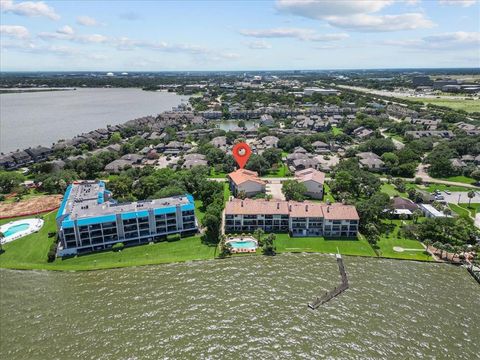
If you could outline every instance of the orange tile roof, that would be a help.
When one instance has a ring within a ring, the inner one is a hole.
[[[225,208],[225,214],[232,215],[256,215],[260,214],[271,215],[289,215],[293,217],[322,217],[328,220],[360,220],[355,207],[351,205],[346,205],[338,203],[328,205],[324,203],[318,203],[306,201],[305,202],[285,201],[276,200],[248,199],[243,200],[239,199],[234,199],[227,202]]]
[[[351,205],[346,205],[335,203],[331,205],[324,205],[323,209],[324,213],[324,218],[328,220],[359,220],[359,216],[355,207]]]
[[[306,202],[301,202],[289,201],[289,210],[290,216],[295,217],[323,217],[323,206],[321,203],[317,203],[305,201]]]
[[[239,185],[247,181],[252,181],[261,184],[266,184],[266,182],[265,182],[258,177],[258,173],[253,171],[251,171],[244,169],[239,169],[227,175],[236,185]]]
[[[254,215],[259,214],[276,215],[288,215],[288,202],[284,201],[276,201],[274,200],[270,201],[259,199],[258,200],[248,199],[243,200],[239,199],[234,199],[227,202],[225,206],[225,213],[233,215]]]

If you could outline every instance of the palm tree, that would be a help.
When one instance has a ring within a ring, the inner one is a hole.
[[[432,245],[432,242],[428,239],[424,241],[424,244],[426,247],[427,252],[429,247],[430,246]]]
[[[418,209],[416,209],[412,214],[412,218],[414,223],[416,224],[417,223],[419,218],[423,215],[422,211]]]
[[[469,191],[467,194],[467,195],[469,199],[469,203],[468,207],[472,206],[471,205],[471,201],[474,196],[475,198],[475,193],[472,189],[472,191]]]
[[[443,244],[440,242],[438,241],[434,243],[433,246],[435,249],[440,250],[441,254],[440,255],[442,259],[443,257]]]

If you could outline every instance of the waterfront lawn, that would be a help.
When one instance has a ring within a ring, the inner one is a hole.
[[[383,183],[381,186],[380,191],[385,193],[391,197],[396,196],[408,197],[407,193],[402,193],[397,190],[394,185],[386,183]]]
[[[376,256],[375,252],[364,238],[360,236],[358,239],[344,238],[327,239],[323,237],[290,237],[289,234],[282,234],[276,234],[275,244],[278,253],[289,252],[309,252],[332,253],[337,253],[337,248],[340,254],[348,255],[369,256]]]
[[[378,252],[380,256],[390,258],[426,261],[433,261],[430,255],[425,252],[424,248],[420,242],[416,240],[403,238],[398,234],[403,222],[406,224],[412,221],[393,220],[389,220],[384,222],[385,228],[392,227],[389,232],[382,232],[379,240],[377,244],[378,246]],[[402,252],[398,252],[393,249],[395,247],[401,247],[405,249],[415,249],[413,250],[406,250]]]
[[[54,238],[48,238],[48,232],[56,231],[55,217],[56,211],[43,216],[45,223],[39,232],[3,245],[5,252],[0,255],[0,268],[63,270],[90,270],[167,263],[195,260],[214,259],[216,252],[216,246],[209,246],[202,243],[200,236],[187,237],[176,241],[168,241],[125,248],[121,251],[115,252],[110,250],[64,259],[57,259],[51,263],[47,263],[47,255]],[[12,218],[1,222],[13,221],[20,218]]]
[[[48,238],[48,233],[56,231],[55,217],[56,211],[43,215],[44,225],[38,232],[3,245],[4,252],[0,256],[0,267],[5,268],[30,269],[40,269],[47,265],[47,254],[55,238]],[[9,219],[3,219],[2,223],[18,220],[23,218],[11,218]],[[26,218],[33,218],[30,216]]]
[[[202,243],[200,236],[193,236],[174,241],[168,241],[125,248],[120,252],[108,251],[79,256],[63,260],[58,258],[54,263],[55,269],[62,270],[88,270],[147,265],[188,261],[193,260],[201,260],[214,259],[216,251],[216,246],[209,246]]]

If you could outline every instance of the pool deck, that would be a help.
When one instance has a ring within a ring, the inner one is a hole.
[[[1,244],[5,244],[12,241],[19,239],[25,236],[29,235],[38,231],[42,228],[44,224],[44,220],[42,219],[30,218],[32,219],[23,219],[10,222],[0,226],[0,232],[5,233],[9,228],[23,224],[27,224],[29,225],[27,229],[13,233],[12,235],[6,236],[1,240]]]
[[[255,253],[258,247],[258,241],[254,238],[250,236],[246,236],[244,237],[230,237],[226,240],[226,244],[234,242],[253,242],[256,244],[254,248],[250,247],[240,248],[231,247],[230,251],[233,253]]]

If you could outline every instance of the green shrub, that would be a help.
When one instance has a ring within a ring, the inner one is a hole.
[[[115,251],[120,251],[125,247],[124,244],[125,243],[120,242],[118,243],[116,243],[112,246],[112,250]]]
[[[172,234],[167,236],[167,240],[168,242],[172,242],[180,240],[180,234]]]

